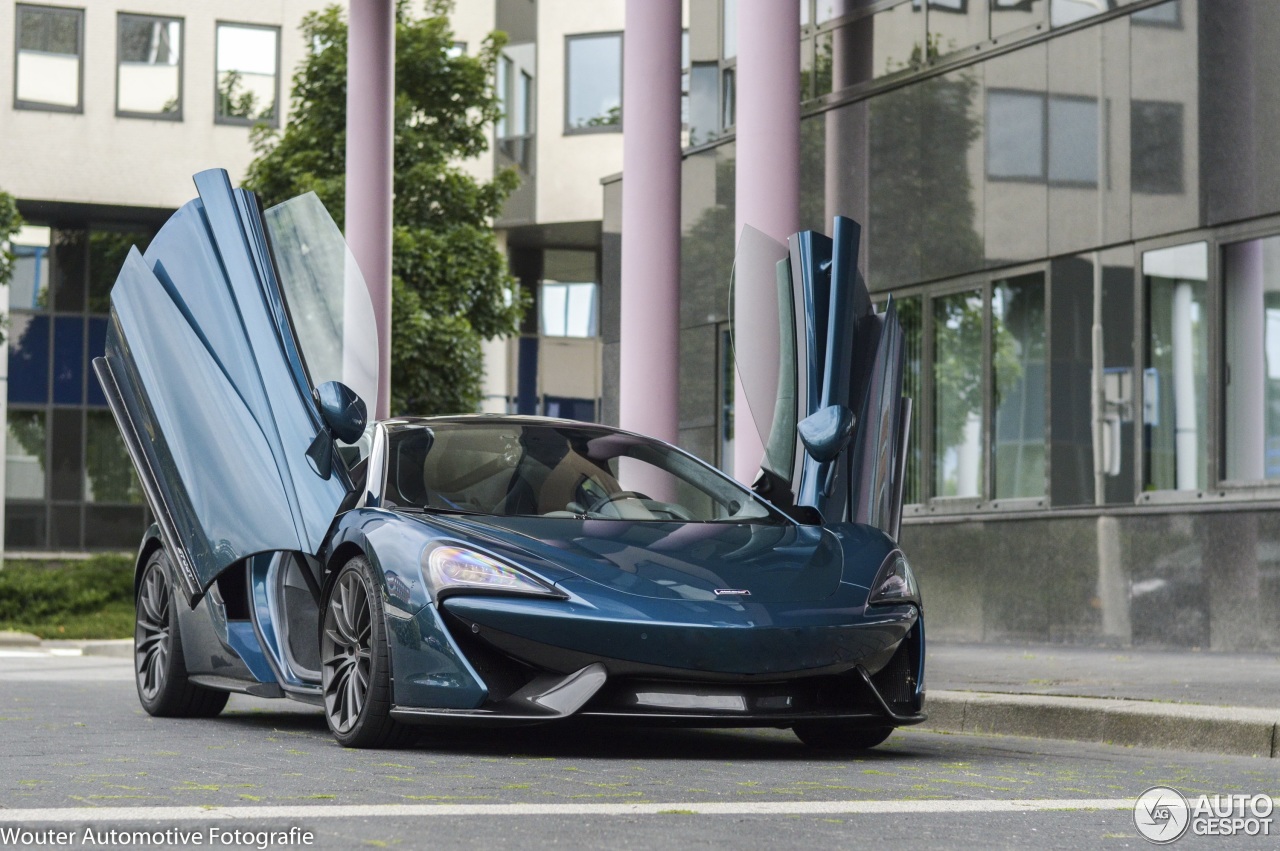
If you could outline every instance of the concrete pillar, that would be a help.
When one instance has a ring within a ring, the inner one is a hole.
[[[378,399],[365,401],[378,419],[389,417],[391,302],[391,233],[392,215],[395,29],[395,5],[393,0],[361,0],[349,4],[345,236],[368,286],[378,329]]]
[[[675,443],[678,435],[679,274],[680,222],[680,78],[681,0],[630,0],[626,3],[623,102],[624,114],[621,269],[619,422],[622,427]]]
[[[736,235],[748,224],[782,243],[799,228],[799,116],[800,112],[799,21],[794,4],[778,2],[742,3],[738,10],[736,140]],[[764,455],[763,439],[755,428],[739,376],[735,376],[733,475],[746,484],[754,480]],[[740,327],[735,318],[735,334],[740,346],[748,343],[750,329]]]

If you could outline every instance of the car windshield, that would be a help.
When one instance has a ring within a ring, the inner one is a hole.
[[[679,450],[638,436],[585,426],[517,423],[448,423],[426,426],[390,425],[385,500],[389,507],[506,516],[529,516],[647,521],[784,523],[790,522],[743,486]]]

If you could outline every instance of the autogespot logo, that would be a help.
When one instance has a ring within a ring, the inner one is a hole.
[[[1190,800],[1171,787],[1157,786],[1145,791],[1134,803],[1134,824],[1144,838],[1156,844],[1169,844],[1189,832],[1195,836],[1270,836],[1275,802],[1268,794],[1199,795]]]
[[[1187,830],[1190,822],[1190,808],[1186,799],[1180,792],[1169,787],[1155,786],[1142,793],[1134,804],[1134,823],[1144,838],[1156,844],[1167,844],[1181,838]]]

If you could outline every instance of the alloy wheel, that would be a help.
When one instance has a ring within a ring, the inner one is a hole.
[[[135,644],[135,670],[140,693],[148,701],[155,700],[164,688],[167,675],[167,667],[172,641],[170,629],[170,590],[168,580],[162,564],[158,562],[152,564],[142,580],[136,607]]]
[[[348,569],[339,578],[331,593],[325,616],[322,643],[323,687],[325,707],[331,727],[339,733],[347,733],[357,723],[367,700],[371,678],[372,616],[368,586],[358,570]]]

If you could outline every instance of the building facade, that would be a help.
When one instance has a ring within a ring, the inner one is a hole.
[[[9,320],[2,363],[7,379],[0,412],[6,434],[3,523],[5,552],[66,552],[134,548],[148,515],[129,461],[89,364],[104,349],[110,287],[131,244],[144,249],[157,228],[192,194],[191,174],[218,165],[239,177],[251,159],[249,128],[260,120],[276,126],[287,118],[289,78],[306,50],[297,26],[304,14],[325,5],[317,0],[224,0],[207,4],[154,0],[139,4],[99,0],[80,4],[0,3],[0,45],[13,54],[0,65],[0,92],[5,93],[0,144],[0,187],[16,197],[27,225],[11,242],[17,260],[14,279],[4,292]]]
[[[287,122],[291,79],[307,49],[297,27],[306,13],[331,5],[332,0],[221,0],[198,4],[175,0],[16,3],[0,1],[0,45],[12,51],[12,61],[0,62],[0,91],[6,92],[0,136],[0,188],[15,196],[28,226],[12,240],[18,266],[7,293],[9,322],[0,368],[7,368],[0,418],[6,437],[2,550],[11,556],[133,548],[148,520],[147,509],[89,364],[104,349],[110,287],[130,245],[143,250],[158,227],[192,194],[191,174],[223,166],[238,183],[253,156],[249,135],[252,124]],[[535,302],[519,338],[487,343],[484,410],[598,419],[602,376],[599,314],[601,177],[621,169],[621,73],[624,0],[585,4],[564,0],[468,0],[456,3],[451,19],[459,51],[475,50],[495,28],[509,33],[496,80],[507,114],[495,129],[493,150],[461,165],[486,181],[500,168],[516,167],[523,181],[496,226],[513,271]]]
[[[909,337],[908,393],[916,399],[903,537],[922,580],[933,635],[955,640],[1138,644],[1229,649],[1280,648],[1280,276],[1280,162],[1266,142],[1280,126],[1271,86],[1280,83],[1280,27],[1265,4],[1204,0],[801,0],[801,214],[803,226],[829,232],[833,214],[862,221],[861,265],[874,295],[895,298]],[[734,246],[736,16],[750,9],[735,0],[689,0],[689,142],[682,166],[681,443],[725,466],[732,455],[732,349],[728,289]],[[610,239],[620,232],[620,179],[604,185],[605,414],[618,390],[609,354],[617,346]]]

